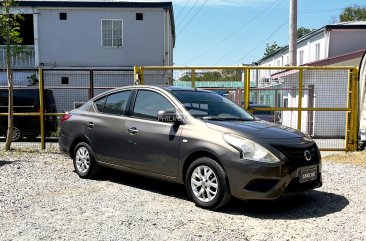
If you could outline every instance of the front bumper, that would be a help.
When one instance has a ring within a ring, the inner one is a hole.
[[[269,164],[246,160],[239,160],[230,163],[232,164],[227,169],[231,195],[237,198],[248,200],[252,199],[265,200],[273,200],[278,198],[283,195],[291,195],[314,189],[322,186],[321,163],[298,166],[294,167],[283,161],[277,164]],[[299,178],[299,171],[311,168],[317,168],[317,179],[306,182],[300,183]]]

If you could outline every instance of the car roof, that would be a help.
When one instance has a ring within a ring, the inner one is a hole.
[[[210,91],[198,88],[183,87],[173,86],[162,86],[162,88],[167,90],[170,91],[190,91],[195,92],[193,91],[208,92],[213,92],[211,91]]]
[[[128,86],[125,86],[109,90],[93,97],[90,101],[94,101],[102,97],[110,94],[116,92],[123,90],[143,89],[159,89],[164,90],[169,92],[176,91],[182,91],[197,92],[201,92],[212,93],[214,92],[198,88],[181,87],[164,85],[132,85]]]

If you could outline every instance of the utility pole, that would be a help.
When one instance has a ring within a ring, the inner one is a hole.
[[[290,20],[289,25],[289,65],[292,66],[297,66],[297,0],[290,0],[290,9],[289,16]]]

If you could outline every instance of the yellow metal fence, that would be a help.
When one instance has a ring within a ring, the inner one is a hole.
[[[219,67],[215,66],[205,67],[184,67],[140,66],[134,68],[135,83],[142,84],[156,83],[156,79],[161,80],[161,84],[208,89],[218,92],[225,90],[229,95],[240,90],[241,95],[238,104],[255,115],[259,112],[259,117],[270,114],[279,116],[276,122],[304,132],[313,137],[322,151],[357,151],[357,136],[358,126],[357,122],[358,110],[358,67],[283,67],[231,66]]]
[[[358,69],[354,67],[286,67],[228,66],[222,67],[172,67],[150,66],[135,66],[134,69],[108,70],[95,71],[91,70],[46,70],[40,69],[37,74],[39,82],[36,87],[39,91],[39,112],[25,113],[14,113],[14,117],[31,118],[39,118],[40,135],[31,145],[27,138],[17,144],[26,142],[25,147],[44,149],[51,140],[45,133],[45,118],[57,118],[65,112],[74,108],[76,104],[85,102],[95,95],[112,88],[134,84],[160,84],[209,89],[230,99],[260,118],[271,115],[271,121],[302,131],[313,137],[322,151],[357,151],[358,111]],[[45,89],[52,89],[57,103],[57,111],[53,112],[45,111],[43,94]],[[0,119],[7,116],[6,111],[0,111]],[[5,138],[0,135],[0,149]],[[68,85],[64,84],[64,76],[68,76]],[[53,142],[57,141],[57,130],[53,136]],[[2,120],[1,125],[6,125]]]

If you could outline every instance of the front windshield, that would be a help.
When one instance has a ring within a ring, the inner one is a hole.
[[[181,90],[175,90],[171,92],[185,107],[189,111],[191,115],[197,118],[211,120],[254,120],[253,116],[231,101],[224,97],[219,95],[212,92],[199,91]]]

